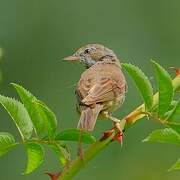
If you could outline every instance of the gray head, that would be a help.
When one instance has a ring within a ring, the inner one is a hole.
[[[102,45],[98,44],[90,44],[86,45],[77,50],[74,54],[68,57],[64,58],[64,60],[75,61],[79,61],[84,64],[87,68],[91,67],[91,66],[100,61],[105,61],[114,62],[119,64],[119,61],[113,51],[107,48]]]

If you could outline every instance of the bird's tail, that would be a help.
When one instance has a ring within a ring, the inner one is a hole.
[[[92,108],[88,107],[81,112],[80,120],[79,120],[77,128],[82,129],[89,131],[93,131],[94,128],[96,123],[96,118],[97,120],[98,115],[102,109],[102,105],[98,104],[96,104],[95,107]]]

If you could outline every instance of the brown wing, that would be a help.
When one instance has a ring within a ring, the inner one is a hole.
[[[98,103],[112,100],[114,96],[113,89],[113,87],[110,81],[109,81],[105,83],[104,84],[100,83],[94,85],[89,91],[87,95],[82,101],[83,103],[87,105],[94,104]]]
[[[89,69],[85,72],[82,75],[77,87],[76,92],[78,101],[82,103],[82,104],[89,105],[103,102],[110,101],[121,95],[125,93],[125,85],[126,85],[124,77],[119,67],[117,67],[113,65],[105,64],[101,64],[103,65],[97,65]]]
[[[90,83],[91,82],[85,79],[81,79],[78,83],[77,88],[76,86],[75,92],[78,104],[81,105],[82,105],[82,101],[84,98],[85,97],[86,97],[88,93],[92,86]]]
[[[109,79],[105,82],[100,82],[94,85],[89,91],[87,95],[82,101],[84,104],[89,105],[93,104],[100,103],[113,100],[114,99],[121,94],[121,89],[118,85],[116,81]]]

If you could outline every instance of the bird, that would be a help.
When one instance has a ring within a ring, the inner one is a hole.
[[[125,77],[122,71],[120,62],[115,53],[110,49],[100,44],[87,44],[76,51],[71,55],[63,59],[67,61],[79,62],[85,66],[85,71],[81,75],[80,79],[76,86],[75,91],[77,101],[76,106],[77,110],[80,114],[80,118],[77,127],[79,129],[87,131],[93,131],[96,123],[97,119],[108,119],[112,120],[114,124],[118,123],[121,121],[111,114],[120,107],[123,103],[125,99],[125,94],[127,91],[127,85]]]

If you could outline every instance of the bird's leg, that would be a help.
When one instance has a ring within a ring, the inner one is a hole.
[[[114,117],[110,114],[107,112],[103,112],[103,115],[107,118],[108,118],[113,121],[114,127],[114,128],[117,132],[117,133],[114,138],[114,140],[116,140],[121,143],[122,146],[123,138],[123,132],[120,126],[120,120]]]
[[[120,123],[120,120],[116,118],[111,115],[108,115],[108,118],[114,122],[112,123]]]
[[[119,122],[114,122],[114,128],[117,132],[116,136],[115,134],[114,140],[118,141],[121,145],[122,148],[123,142],[123,132],[120,125],[120,119]]]
[[[113,121],[115,127],[118,126],[116,125],[120,123],[120,120],[112,116],[113,115],[107,112],[103,112],[103,115],[104,117],[109,119]]]
[[[78,152],[77,153],[81,160],[83,160],[83,154],[82,141],[83,129],[80,129],[80,132],[78,142]]]

